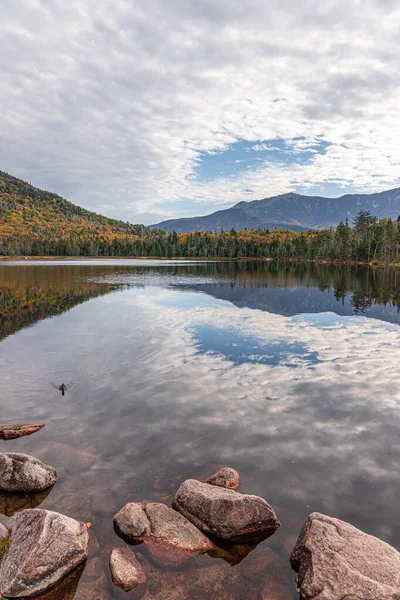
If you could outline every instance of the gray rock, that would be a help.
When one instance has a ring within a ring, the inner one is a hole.
[[[129,503],[113,518],[117,528],[131,539],[144,542],[157,562],[176,566],[181,564],[194,555],[207,552],[213,548],[212,542],[182,515],[160,503]]]
[[[56,472],[54,468],[43,463],[36,458],[26,454],[16,453],[0,453],[0,491],[7,492],[24,492],[26,493],[39,492],[50,487],[56,482],[57,476]]]
[[[146,582],[146,575],[141,565],[131,550],[127,548],[120,548],[112,550],[110,558],[110,567],[113,584],[125,591],[130,591],[137,586]]]
[[[84,524],[63,515],[50,511],[38,509],[28,509],[13,516],[7,524],[10,535],[11,544],[1,563],[0,570],[0,594],[7,598],[31,597],[51,587],[78,565],[86,559],[89,539],[87,528]]]
[[[257,496],[241,494],[237,492],[194,480],[186,480],[177,491],[173,503],[173,507],[204,532],[220,538],[233,540],[266,532],[273,533],[280,525],[274,510],[267,501]]]
[[[303,599],[317,598],[321,600],[400,600],[400,553],[386,543],[359,530],[346,522],[318,513],[312,513],[305,522],[290,558],[292,566],[298,572],[297,583]]]
[[[212,476],[206,480],[206,483],[217,486],[229,489],[235,489],[239,484],[240,479],[239,474],[235,469],[229,467],[223,466]]]
[[[118,529],[125,535],[130,538],[142,540],[150,534],[150,523],[146,514],[144,511],[142,503],[127,503],[114,517],[114,522]]]
[[[9,534],[8,531],[5,526],[0,523],[0,543],[6,539],[7,539]]]

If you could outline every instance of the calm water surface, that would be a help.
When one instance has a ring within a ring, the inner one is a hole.
[[[46,427],[36,435],[0,444],[0,450],[33,453],[58,469],[59,480],[51,492],[29,497],[0,496],[0,523],[18,510],[34,506],[51,509],[92,524],[91,559],[53,598],[75,600],[134,599],[296,599],[295,576],[287,561],[304,518],[314,510],[344,519],[400,549],[399,479],[400,449],[400,329],[400,277],[399,272],[367,269],[354,271],[331,267],[262,263],[199,263],[115,260],[99,261],[0,263],[0,422],[46,422]],[[107,563],[111,548],[125,545],[113,530],[112,515],[128,501],[150,500],[170,503],[177,486],[186,478],[206,479],[223,463],[237,468],[243,477],[239,491],[261,495],[275,507],[283,527],[257,546],[221,550],[217,557],[199,557],[178,570],[153,566],[143,545],[133,548],[148,561],[149,584],[122,595],[110,584]],[[75,382],[63,397],[51,384]]]

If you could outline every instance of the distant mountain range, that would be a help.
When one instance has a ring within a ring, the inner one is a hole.
[[[243,201],[228,209],[215,212],[208,216],[167,220],[151,226],[171,232],[184,233],[198,231],[215,231],[235,229],[239,231],[245,229],[286,229],[296,231],[300,231],[312,229],[324,229],[337,226],[339,222],[348,218],[351,225],[354,218],[360,210],[367,211],[379,218],[391,217],[396,220],[400,214],[400,188],[373,194],[361,194],[345,195],[338,198],[327,198],[319,196],[307,196],[294,193],[289,193],[259,200],[247,202]]]

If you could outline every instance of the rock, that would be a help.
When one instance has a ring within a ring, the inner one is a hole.
[[[141,541],[150,534],[150,523],[141,503],[127,503],[114,517],[114,522],[120,532],[127,536],[127,537],[137,539]]]
[[[11,425],[0,425],[0,439],[7,440],[16,439],[20,437],[26,436],[36,432],[43,428],[46,425],[42,424],[25,424],[27,425],[19,424],[15,424]]]
[[[206,480],[206,483],[217,486],[229,489],[235,489],[239,484],[240,477],[238,472],[232,468],[223,466],[212,476]]]
[[[52,486],[58,477],[54,468],[27,454],[13,453],[0,453],[0,491],[7,492],[38,492],[46,489]]]
[[[51,488],[47,488],[46,490],[34,494],[14,493],[5,492],[0,494],[0,513],[10,517],[14,515],[15,513],[25,509],[38,507],[47,497],[51,490]]]
[[[83,564],[75,569],[57,584],[42,594],[35,596],[35,600],[76,600],[80,597],[77,594],[77,590],[82,574],[84,568]]]
[[[213,543],[190,522],[180,514],[160,503],[129,503],[113,518],[117,528],[131,539],[144,542],[155,559],[163,564],[178,566],[194,555],[205,553],[212,549]]]
[[[76,473],[80,471],[88,469],[96,458],[95,454],[84,451],[64,443],[51,441],[47,441],[40,444],[36,451],[37,454],[44,460],[51,462],[57,461],[57,465],[65,467],[70,473]]]
[[[0,523],[0,543],[7,539],[9,535],[8,531],[6,527]]]
[[[137,586],[146,582],[146,577],[145,572],[132,551],[127,548],[120,548],[112,550],[110,558],[110,567],[113,584],[125,591],[129,591]]]
[[[352,599],[375,600],[395,600],[400,598],[400,553],[386,543],[359,530],[346,522],[318,513],[312,513],[305,522],[290,558],[291,566],[298,572],[297,583],[303,599],[334,600]]]
[[[147,587],[143,600],[204,600],[208,599],[219,600],[266,600],[293,600],[293,595],[289,592],[289,596],[284,585],[277,582],[275,573],[270,569],[271,558],[269,549],[260,548],[260,554],[264,554],[263,550],[267,550],[263,561],[259,559],[259,577],[248,577],[249,566],[244,564],[251,561],[251,556],[238,567],[234,568],[222,561],[216,561],[210,566],[177,571],[165,570],[156,570],[151,564],[147,576]],[[271,596],[261,595],[263,589],[271,589]],[[275,595],[277,590],[282,591],[282,596]]]
[[[241,494],[237,492],[194,480],[186,480],[177,491],[173,503],[173,507],[204,532],[220,538],[233,540],[266,532],[273,533],[280,525],[274,510],[267,501],[257,496]]]
[[[99,557],[95,557],[88,560],[84,571],[85,579],[97,579],[102,576],[103,570],[103,560]]]
[[[293,595],[291,589],[286,585],[275,581],[269,578],[263,585],[258,600],[293,600]]]
[[[92,556],[96,555],[100,548],[99,541],[98,543],[97,537],[92,527],[87,531],[89,531],[89,535],[88,556]]]
[[[85,525],[70,518],[54,512],[40,509],[28,509],[13,516],[6,526],[10,532],[10,546],[0,566],[0,594],[7,598],[31,597],[51,587],[86,559],[89,536]]]
[[[70,517],[86,523],[93,520],[93,513],[91,503],[91,497],[88,492],[88,487],[85,483],[85,478],[80,476],[75,476],[67,475],[65,479],[58,478],[58,482],[47,501],[46,508],[57,511]]]
[[[115,509],[115,501],[113,496],[111,493],[97,490],[92,496],[92,508],[95,513],[102,514],[106,514],[113,513]]]
[[[259,536],[252,536],[250,541],[246,541],[241,543],[223,540],[215,540],[214,543],[213,548],[209,553],[210,556],[214,558],[221,558],[233,566],[240,564],[246,557],[256,549],[258,545],[270,536],[270,533],[264,533]]]
[[[84,582],[79,585],[78,592],[74,600],[114,600],[115,596],[111,594],[108,585],[107,579],[103,573],[97,580],[93,581]],[[62,596],[61,598],[57,598],[57,600],[65,600]]]

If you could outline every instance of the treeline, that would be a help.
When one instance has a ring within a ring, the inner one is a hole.
[[[199,232],[186,234],[168,233],[146,229],[141,236],[138,232],[129,235],[117,234],[98,235],[90,231],[84,236],[72,235],[59,238],[43,236],[29,237],[11,236],[7,239],[0,239],[0,254],[5,255],[60,256],[117,256],[197,258],[258,258],[337,261],[346,263],[357,262],[383,263],[387,264],[400,262],[400,220],[383,219],[379,220],[367,212],[361,211],[357,216],[353,225],[341,222],[335,230],[312,231],[297,233],[290,231],[270,230],[234,231],[214,233]]]

